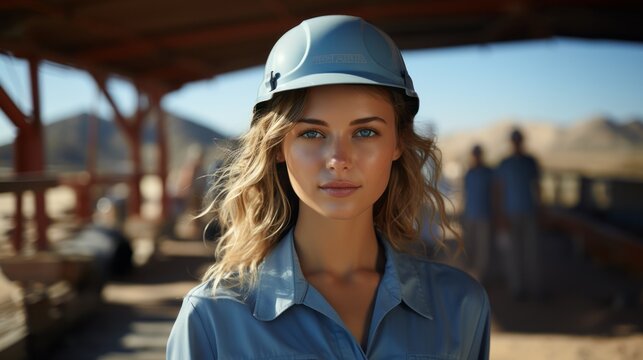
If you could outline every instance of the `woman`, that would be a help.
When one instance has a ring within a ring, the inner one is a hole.
[[[359,18],[347,16],[326,16],[310,19],[289,31],[276,43],[269,56],[253,115],[252,125],[230,163],[222,170],[210,210],[216,215],[223,230],[216,252],[217,261],[207,272],[202,283],[187,295],[171,334],[166,355],[170,359],[364,359],[420,358],[435,359],[475,359],[488,357],[489,305],[483,288],[463,272],[413,255],[417,249],[420,211],[427,203],[440,218],[440,227],[446,227],[444,205],[436,186],[440,160],[433,141],[415,134],[412,121],[420,104],[397,47],[383,32]],[[428,178],[422,172],[425,165],[432,167]]]

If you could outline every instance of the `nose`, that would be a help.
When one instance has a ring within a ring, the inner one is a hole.
[[[327,161],[327,168],[330,170],[347,170],[352,167],[351,150],[351,146],[350,141],[346,141],[339,139],[332,141],[329,145]]]

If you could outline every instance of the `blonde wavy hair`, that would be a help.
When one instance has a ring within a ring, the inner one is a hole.
[[[259,265],[288,229],[295,225],[298,208],[298,200],[289,182],[285,164],[277,162],[277,155],[284,138],[301,116],[307,94],[306,88],[275,94],[271,100],[258,106],[254,111],[250,130],[241,138],[239,147],[232,151],[226,163],[214,175],[215,181],[209,193],[207,206],[202,215],[212,216],[218,223],[222,231],[215,250],[215,262],[204,275],[203,281],[213,281],[212,289],[216,289],[224,281],[227,287],[251,288],[256,284]],[[400,251],[413,252],[418,249],[420,228],[427,209],[431,223],[439,217],[440,233],[437,237],[437,245],[443,246],[445,233],[452,230],[447,218],[443,197],[437,187],[441,166],[441,155],[432,137],[417,134],[413,127],[414,108],[415,104],[399,91],[383,87],[376,87],[386,92],[395,110],[398,141],[402,148],[402,155],[393,164],[387,189],[374,205],[373,213],[375,228],[386,237],[394,248]]]

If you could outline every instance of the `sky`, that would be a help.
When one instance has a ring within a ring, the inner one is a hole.
[[[643,44],[623,42],[557,38],[557,39],[459,47],[440,49],[407,51],[403,53],[408,69],[420,98],[420,110],[416,118],[417,124],[430,124],[439,135],[480,128],[500,120],[527,121],[545,121],[564,126],[599,115],[609,116],[617,121],[628,121],[634,118],[643,118]],[[248,129],[251,110],[262,75],[260,66],[221,75],[207,80],[191,83],[164,98],[162,104],[165,110],[205,125],[229,136],[236,136]],[[111,110],[89,75],[84,72],[55,64],[45,63],[40,67],[43,122],[48,123],[82,112],[92,112],[111,119]],[[25,113],[31,113],[31,99],[27,64],[20,59],[0,55],[0,83]],[[135,108],[135,91],[129,83],[122,79],[111,79],[108,84],[124,114],[132,114]],[[15,136],[14,126],[0,110],[0,144],[12,141]]]

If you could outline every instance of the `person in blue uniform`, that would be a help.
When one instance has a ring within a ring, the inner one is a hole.
[[[217,174],[208,214],[215,215],[221,228],[213,265],[205,274],[202,283],[187,293],[167,343],[167,359],[384,359],[407,358],[456,359],[487,359],[489,347],[489,304],[484,288],[464,272],[417,255],[421,209],[428,206],[444,231],[448,226],[444,204],[436,185],[440,171],[440,158],[434,140],[415,133],[412,122],[420,103],[398,48],[386,34],[361,18],[337,15],[312,18],[291,29],[276,42],[268,58],[249,130],[242,138],[239,148]],[[431,169],[428,176],[422,172],[426,165]]]
[[[501,243],[500,248],[504,251],[506,279],[512,296],[517,300],[541,300],[543,296],[542,267],[541,262],[542,250],[539,235],[540,189],[539,183],[540,175],[540,169],[537,160],[526,152],[524,146],[524,136],[521,130],[516,128],[510,134],[510,140],[512,147],[512,154],[503,159],[496,169],[495,174],[498,198],[498,239]]]
[[[488,280],[488,275],[492,245],[491,241],[492,235],[492,210],[493,170],[484,163],[483,150],[480,145],[475,145],[471,151],[471,165],[464,178],[464,199],[463,224],[463,236],[471,261],[472,268],[479,281]]]

